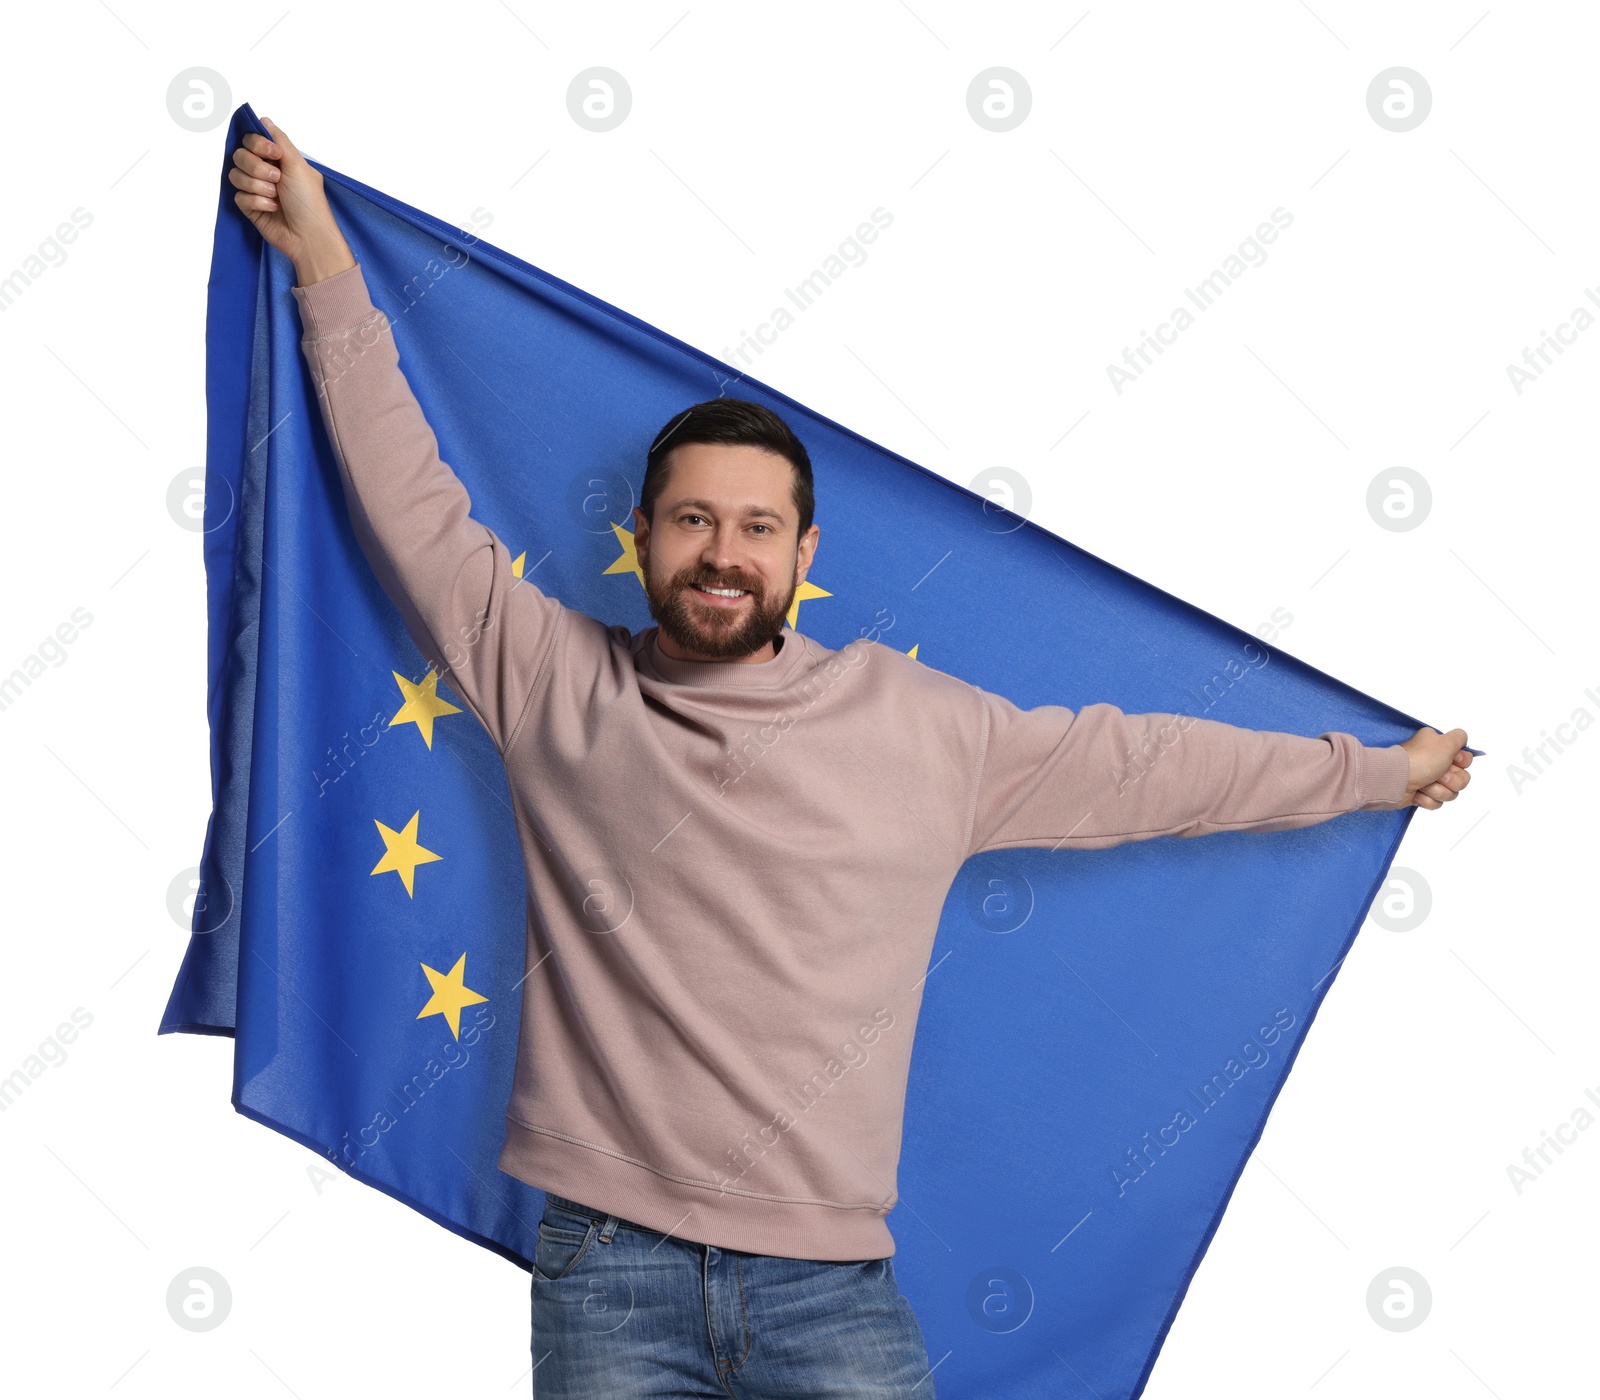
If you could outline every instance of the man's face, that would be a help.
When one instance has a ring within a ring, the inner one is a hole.
[[[635,508],[635,547],[644,575],[651,614],[660,626],[662,650],[681,659],[761,661],[773,656],[772,641],[782,629],[796,589],[808,570],[820,531],[814,523],[801,538],[792,493],[794,467],[785,457],[748,445],[689,443],[672,450],[664,487],[656,499],[653,525]]]

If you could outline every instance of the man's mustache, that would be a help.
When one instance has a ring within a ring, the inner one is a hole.
[[[675,583],[675,588],[691,587],[737,589],[743,590],[758,596],[764,591],[760,582],[737,574],[723,577],[698,575],[699,576],[681,576]]]

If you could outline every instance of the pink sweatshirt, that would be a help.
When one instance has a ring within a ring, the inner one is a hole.
[[[1095,848],[1159,836],[1302,827],[1356,809],[1400,806],[1406,798],[1407,754],[1332,731],[1316,739],[1167,714],[1125,714],[1111,704],[1026,709],[865,638],[834,651],[786,628],[776,657],[764,663],[687,663],[660,652],[654,627],[636,635],[573,610],[514,575],[507,545],[476,518],[401,371],[391,329],[356,268],[296,289],[311,367],[358,540],[416,644],[494,740],[508,773],[530,894],[518,1054],[499,1167],[525,1182],[682,1238],[747,1252],[839,1261],[887,1256],[912,1038],[939,914],[952,880],[969,855],[1005,847]],[[1127,783],[1129,754],[1158,755]]]

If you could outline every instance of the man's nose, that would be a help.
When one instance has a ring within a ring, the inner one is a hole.
[[[735,526],[723,525],[716,528],[708,539],[702,554],[702,561],[708,566],[724,572],[741,566],[740,540]]]

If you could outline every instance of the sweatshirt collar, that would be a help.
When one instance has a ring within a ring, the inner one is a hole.
[[[710,688],[778,688],[786,684],[798,665],[805,648],[804,639],[785,624],[780,635],[780,643],[776,656],[763,662],[713,661],[692,661],[671,657],[662,651],[658,643],[659,627],[653,627],[642,635],[642,644],[635,655],[648,672],[668,683]]]

